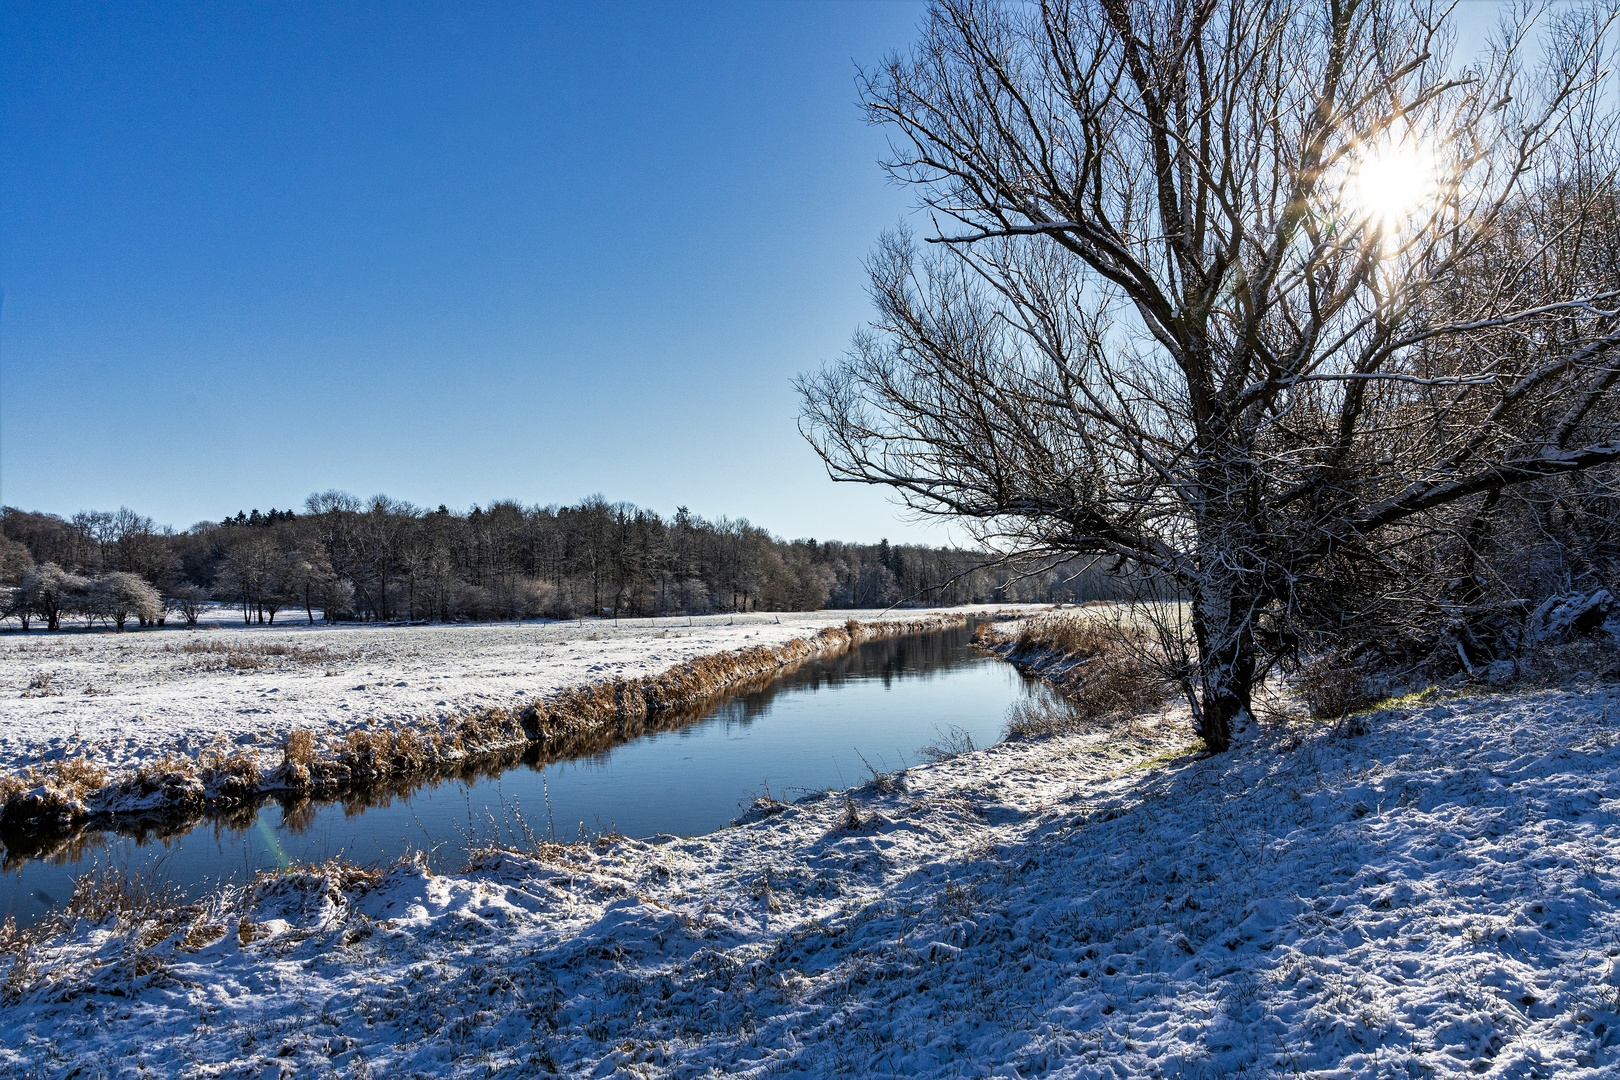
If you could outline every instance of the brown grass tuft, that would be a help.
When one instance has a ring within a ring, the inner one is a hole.
[[[62,691],[54,686],[55,673],[42,673],[33,677],[27,688],[23,693],[22,697],[43,697],[60,695]]]
[[[0,777],[0,808],[11,801],[11,799],[29,790],[37,784],[30,775],[35,770],[29,769],[20,774],[14,774]]]
[[[295,728],[289,731],[282,741],[283,767],[289,768],[298,767],[307,768],[315,762],[315,746],[313,733],[307,730]]]
[[[107,785],[107,775],[105,769],[84,755],[65,758],[54,765],[54,780],[61,785],[71,787],[82,799]]]
[[[323,664],[352,657],[352,653],[337,651],[322,647],[307,647],[270,642],[229,642],[193,640],[178,644],[165,646],[165,651],[193,656],[187,667],[196,670],[250,670],[266,666],[274,661],[285,664]]]
[[[223,748],[215,747],[204,753],[202,757],[200,774],[205,785],[214,797],[241,799],[252,793],[258,787],[263,774],[255,758],[239,749],[226,753]]]

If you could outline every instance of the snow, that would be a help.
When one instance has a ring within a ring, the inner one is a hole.
[[[1175,714],[1041,742],[1007,743],[793,805],[759,803],[741,824],[709,836],[484,854],[465,874],[435,875],[418,859],[348,889],[314,871],[261,882],[240,935],[226,897],[209,916],[221,925],[189,943],[141,941],[141,927],[82,924],[30,958],[53,977],[0,1006],[0,1069],[41,1075],[342,1076],[880,1076],[1615,1076],[1620,1051],[1620,692],[1595,686],[1509,693],[1435,693],[1368,716],[1361,735],[1342,725],[1271,725],[1227,755],[1203,760],[1183,752],[1187,718]]]
[[[986,607],[927,610],[745,614],[673,618],[383,627],[309,626],[300,612],[284,626],[244,627],[228,609],[216,609],[200,629],[10,634],[0,637],[0,775],[40,761],[82,754],[116,774],[172,752],[195,756],[218,740],[262,753],[267,767],[280,760],[272,751],[292,727],[328,736],[376,719],[449,718],[485,706],[522,706],[567,686],[655,674],[695,657],[756,645],[776,646],[855,618],[866,621],[992,610]],[[237,670],[223,667],[221,655],[185,651],[205,644],[258,652],[262,667]],[[302,651],[290,656],[262,652],[280,646]]]

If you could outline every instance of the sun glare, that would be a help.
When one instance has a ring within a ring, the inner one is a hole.
[[[1420,213],[1435,193],[1437,185],[1437,166],[1432,154],[1420,146],[1401,144],[1374,149],[1356,163],[1350,174],[1347,194],[1353,212],[1388,231],[1401,231]]]

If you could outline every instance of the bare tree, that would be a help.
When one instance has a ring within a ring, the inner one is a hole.
[[[305,611],[309,625],[314,625],[313,608],[316,601],[330,585],[334,577],[332,567],[324,549],[318,540],[311,539],[300,549],[287,552],[283,557],[282,579],[284,588]]]
[[[262,529],[252,529],[233,537],[215,575],[214,592],[219,597],[233,596],[241,601],[244,624],[252,624],[256,614],[258,623],[265,623],[266,606],[274,589],[276,573],[282,560],[271,537]],[[279,608],[284,601],[277,596],[273,606]]]
[[[96,573],[103,572],[106,568],[108,547],[118,539],[120,528],[115,515],[105,511],[81,511],[72,518],[71,525],[82,552],[78,559]]]
[[[166,606],[180,614],[188,628],[195,628],[202,613],[206,610],[211,599],[211,594],[208,589],[189,583],[175,587],[165,599]]]
[[[916,187],[935,227],[928,256],[903,232],[885,238],[869,266],[878,319],[842,361],[800,381],[804,430],[835,479],[891,486],[914,511],[966,520],[992,546],[1052,556],[1093,553],[1170,582],[1188,599],[1197,663],[1186,684],[1198,731],[1212,751],[1225,750],[1262,674],[1330,563],[1379,559],[1393,531],[1449,506],[1481,506],[1509,486],[1590,469],[1620,458],[1615,402],[1618,280],[1592,253],[1558,262],[1552,243],[1613,210],[1616,120],[1602,99],[1611,7],[1545,7],[1507,24],[1477,61],[1452,63],[1446,8],[1366,0],[1201,0],[1157,4],[1069,0],[1006,7],[986,0],[936,0],[918,47],[862,80],[870,118],[892,131],[891,175]],[[1524,213],[1553,184],[1567,192],[1558,221]]]

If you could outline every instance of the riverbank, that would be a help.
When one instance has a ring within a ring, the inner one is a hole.
[[[520,626],[257,630],[247,628],[185,634],[54,636],[19,642],[0,652],[0,694],[17,691],[22,706],[0,743],[0,785],[5,821],[11,828],[54,828],[89,817],[168,810],[193,812],[270,791],[325,791],[457,768],[467,760],[537,744],[542,747],[641,722],[648,715],[691,706],[810,657],[829,655],[864,640],[960,625],[978,608],[866,614],[865,622],[841,612],[648,620],[632,625],[601,622]],[[423,691],[437,696],[430,710],[411,713]],[[83,677],[94,694],[67,695],[64,690]]]
[[[1620,800],[1620,692],[1595,686],[1514,694],[1437,694],[1367,714],[1358,725],[1275,724],[1216,759],[1187,753],[1185,717],[1170,714],[1039,741],[1005,743],[797,804],[759,802],[740,825],[705,837],[481,850],[465,874],[435,875],[417,860],[377,873],[334,866],[299,870],[176,912],[82,903],[83,919],[13,948],[28,960],[10,973],[0,1032],[4,1067],[56,1077],[111,1067],[117,1075],[545,1075],[1064,1076],[1603,1076],[1620,1060]]]

